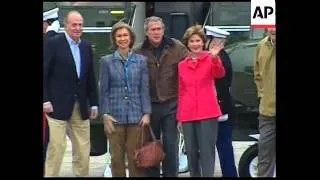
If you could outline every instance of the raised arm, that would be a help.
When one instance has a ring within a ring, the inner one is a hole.
[[[213,78],[221,78],[225,76],[225,70],[222,63],[220,57],[218,56],[214,56],[216,57],[212,57],[212,74]]]

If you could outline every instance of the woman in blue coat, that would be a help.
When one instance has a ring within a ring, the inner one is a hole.
[[[116,49],[114,53],[104,56],[101,60],[100,81],[101,111],[104,117],[105,131],[110,143],[111,153],[111,171],[113,177],[126,177],[125,154],[128,158],[128,162],[129,176],[132,177],[142,176],[142,169],[137,167],[132,157],[135,150],[141,147],[141,133],[144,127],[150,123],[151,103],[149,92],[149,81],[148,74],[147,59],[145,56],[132,52],[131,49],[135,41],[135,35],[130,26],[120,21],[113,26],[110,39]]]

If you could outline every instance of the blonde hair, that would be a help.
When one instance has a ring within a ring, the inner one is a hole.
[[[188,41],[192,35],[199,35],[200,37],[203,41],[204,44],[206,41],[206,36],[203,29],[201,25],[195,25],[190,27],[189,27],[184,34],[182,41],[185,46],[187,47],[188,45]]]
[[[135,34],[133,30],[127,23],[121,21],[116,23],[115,23],[112,28],[110,36],[111,43],[114,48],[117,48],[117,46],[115,38],[115,32],[120,29],[124,28],[128,30],[130,37],[130,41],[129,48],[132,48],[135,42],[136,38]]]

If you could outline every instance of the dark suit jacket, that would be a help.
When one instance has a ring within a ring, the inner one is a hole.
[[[230,122],[236,117],[235,112],[235,108],[233,102],[232,97],[229,90],[231,86],[232,80],[232,73],[233,73],[231,61],[228,55],[225,51],[226,50],[222,49],[219,54],[220,57],[225,70],[225,75],[223,78],[217,79],[215,80],[215,84],[219,101],[220,107],[223,114],[229,113],[228,114],[229,118],[228,122]]]
[[[44,92],[43,102],[47,102],[50,101],[53,107],[54,112],[47,114],[53,118],[61,120],[69,120],[72,114],[74,104],[77,99],[80,105],[80,111],[82,119],[89,119],[89,113],[88,104],[91,106],[98,106],[97,90],[93,67],[93,58],[91,45],[83,39],[79,46],[80,51],[81,63],[80,78],[78,78],[74,61],[71,50],[67,41],[65,34],[59,34],[47,40],[44,47],[44,74],[43,81]]]
[[[50,31],[48,31],[44,36],[45,41],[46,40],[50,38],[56,36],[54,35],[58,35],[58,33],[52,30]]]
[[[57,35],[58,35],[58,33],[52,30],[50,31],[49,31],[45,34],[43,36],[43,47],[44,49],[47,42],[47,40]]]

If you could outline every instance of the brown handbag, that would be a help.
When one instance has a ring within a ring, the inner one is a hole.
[[[136,163],[137,166],[141,168],[146,168],[153,167],[159,165],[160,161],[164,160],[165,154],[163,151],[163,149],[162,144],[160,140],[156,140],[155,136],[151,127],[149,125],[148,128],[152,137],[152,142],[149,142],[144,145],[143,146],[144,138],[144,128],[142,131],[142,135],[141,148],[134,151],[133,158]]]

